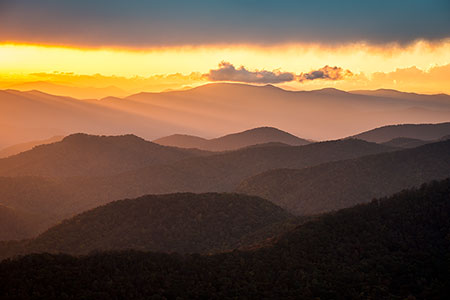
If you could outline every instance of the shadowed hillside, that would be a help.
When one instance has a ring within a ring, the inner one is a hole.
[[[88,211],[51,228],[35,239],[29,242],[25,242],[21,252],[45,252],[79,254],[86,254],[92,251],[130,249],[164,252],[196,253],[206,253],[232,249],[242,246],[242,239],[249,235],[289,220],[291,216],[283,210],[266,200],[256,197],[234,194],[199,194],[182,193],[154,196],[144,196],[136,199],[116,201],[104,206]]]
[[[0,176],[38,176],[57,177],[109,175],[156,164],[165,164],[186,158],[204,154],[200,151],[179,149],[157,145],[132,135],[118,136],[95,136],[84,134],[74,134],[64,138],[61,142],[36,147],[31,150],[8,158],[0,159]]]
[[[231,191],[245,178],[268,170],[285,167],[302,168],[319,164],[326,162],[358,157],[366,155],[386,152],[396,150],[395,148],[359,140],[338,140],[311,144],[303,146],[281,146],[251,147],[225,153],[200,157],[196,157],[178,161],[165,166],[148,167],[105,179],[110,186],[124,186],[138,190],[142,193],[166,193],[174,191],[189,191],[196,192],[219,191]]]
[[[407,138],[423,140],[437,140],[446,135],[450,134],[450,123],[442,123],[438,124],[413,124],[393,125],[385,126],[378,128],[352,136],[352,138],[362,139],[367,141],[380,143],[384,143],[396,138]]]
[[[306,140],[297,137],[288,133],[272,127],[260,127],[237,133],[231,134],[221,137],[209,140],[193,136],[177,134],[155,140],[154,142],[162,145],[186,148],[196,148],[211,151],[223,151],[232,150],[260,144],[275,143],[281,143],[293,146],[305,145],[311,143]]]
[[[401,148],[413,148],[425,145],[431,143],[436,142],[434,141],[426,141],[418,139],[411,138],[407,138],[399,137],[400,138],[395,138],[389,141],[382,143],[384,145]]]
[[[0,158],[4,158],[10,156],[26,151],[30,150],[35,147],[40,145],[49,144],[61,141],[64,137],[62,136],[55,136],[53,137],[45,140],[33,141],[14,145],[0,150]]]
[[[282,169],[269,171],[244,180],[237,189],[238,192],[259,196],[272,201],[291,212],[298,215],[313,214],[349,207],[359,203],[367,202],[376,197],[386,196],[395,192],[435,179],[442,179],[450,176],[450,140],[426,145],[417,148],[363,157],[355,159],[328,163],[304,169]]]
[[[223,192],[232,191],[243,179],[271,169],[290,167],[301,168],[331,161],[353,158],[365,155],[392,151],[393,148],[363,141],[355,140],[336,141],[317,143],[304,146],[281,146],[253,147],[225,153],[187,158],[164,165],[153,165],[117,174],[113,174],[121,168],[142,167],[153,162],[156,156],[147,154],[155,149],[167,149],[165,147],[144,141],[132,136],[118,137],[96,137],[81,135],[76,135],[72,137],[97,141],[107,153],[97,159],[97,155],[93,155],[94,151],[86,152],[68,151],[73,155],[68,157],[55,157],[51,146],[63,147],[65,142],[39,147],[33,150],[14,157],[16,162],[20,162],[21,155],[28,154],[33,158],[40,157],[48,158],[51,163],[42,166],[43,160],[25,160],[26,164],[18,164],[22,173],[36,172],[55,175],[76,174],[83,172],[87,176],[77,177],[43,178],[39,177],[0,177],[0,204],[45,216],[52,225],[57,221],[109,202],[120,199],[138,197],[146,194],[182,192]],[[127,142],[115,150],[112,146],[105,147],[105,141],[114,142],[130,140],[144,146],[139,153],[129,151]],[[174,148],[168,148],[169,158],[190,155],[190,151]],[[39,149],[41,156],[31,155]],[[86,161],[80,160],[80,156],[90,158]],[[94,174],[107,174],[100,177],[93,177]],[[164,150],[160,155],[167,155]],[[20,173],[16,169],[14,174]],[[50,157],[47,153],[53,153]]]
[[[39,224],[43,222],[37,215],[29,214],[19,211],[3,205],[0,205],[0,240],[11,240],[28,238],[36,233],[36,228]],[[43,230],[42,226],[40,229]]]
[[[445,299],[449,292],[450,260],[448,255],[450,224],[450,180],[435,182],[416,190],[405,191],[385,199],[375,200],[368,204],[326,215],[301,226],[283,236],[274,246],[246,252],[235,251],[228,253],[209,256],[192,255],[186,256],[129,251],[100,253],[76,258],[64,255],[31,255],[13,260],[7,260],[0,263],[0,297],[7,298],[55,297],[108,299],[116,297],[140,299],[152,298],[227,299],[239,298],[260,299]]]

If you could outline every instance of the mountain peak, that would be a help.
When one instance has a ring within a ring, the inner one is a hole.
[[[274,143],[281,143],[294,146],[310,144],[307,140],[295,136],[289,133],[273,127],[265,126],[258,127],[212,139],[206,139],[194,136],[177,134],[155,140],[154,142],[162,145],[173,146],[183,148],[196,148],[211,151],[227,151],[261,144]]]

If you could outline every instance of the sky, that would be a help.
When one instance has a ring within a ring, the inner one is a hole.
[[[105,93],[127,94],[142,91],[159,91],[184,88],[212,82],[228,81],[255,84],[273,84],[291,90],[307,90],[330,87],[346,90],[387,88],[420,93],[450,93],[450,0],[352,1],[348,0],[286,1],[246,0],[210,1],[167,1],[42,0],[38,1],[0,0],[0,88],[28,88],[34,84],[45,88],[44,83],[67,87],[106,89]]]

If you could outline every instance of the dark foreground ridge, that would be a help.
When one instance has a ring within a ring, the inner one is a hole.
[[[6,260],[0,263],[0,298],[5,299],[232,299],[240,298],[261,299],[445,299],[450,293],[450,258],[448,250],[450,246],[450,179],[439,182],[435,182],[363,205],[326,215],[300,226],[283,237],[273,246],[247,252],[237,251],[209,256],[148,253],[131,251],[99,253],[80,257],[44,254],[26,256],[15,260]]]
[[[18,242],[0,243],[0,258],[17,254],[48,252],[53,253],[62,253],[78,255],[96,251],[136,249],[146,251],[188,253],[209,253],[220,252],[252,244],[270,236],[273,230],[294,218],[287,212],[270,202],[259,197],[235,194],[217,193],[194,194],[189,192],[163,195],[148,195],[137,198],[116,201],[80,214],[51,228],[33,240]],[[268,232],[269,236],[265,236],[263,232]]]

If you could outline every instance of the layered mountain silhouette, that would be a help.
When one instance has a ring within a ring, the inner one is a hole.
[[[302,138],[320,140],[342,138],[369,129],[389,124],[410,123],[429,123],[448,122],[450,110],[450,95],[413,95],[401,93],[401,97],[385,94],[367,95],[345,92],[333,89],[326,89],[314,91],[288,91],[271,86],[256,86],[226,83],[215,83],[187,90],[157,93],[141,93],[123,98],[109,97],[98,100],[79,100],[67,97],[50,95],[37,91],[22,92],[14,90],[0,90],[0,148],[29,141],[45,139],[51,136],[77,132],[106,135],[134,134],[149,140],[179,132],[200,136],[221,136],[230,132],[239,132],[246,129],[267,125],[282,129]]]
[[[0,159],[0,176],[34,176],[57,177],[109,175],[152,165],[169,163],[186,158],[205,154],[196,150],[187,150],[161,146],[133,135],[117,136],[95,136],[84,134],[74,134],[64,138],[62,141],[47,145],[38,146],[33,149],[8,158]]]
[[[133,136],[107,137],[100,137],[78,134],[66,138],[58,143],[36,147],[32,150],[0,161],[0,170],[5,177],[0,177],[0,204],[43,216],[51,224],[84,211],[115,200],[126,198],[134,198],[146,194],[184,192],[222,192],[233,191],[240,182],[246,178],[273,169],[291,167],[302,168],[328,162],[396,150],[395,148],[359,140],[348,140],[324,142],[301,146],[268,146],[252,147],[213,155],[202,151],[167,147],[148,142]]]
[[[278,299],[282,298],[303,299],[390,299],[394,298],[405,299],[445,299],[448,294],[448,286],[450,275],[448,251],[450,226],[449,216],[450,206],[450,180],[434,182],[415,190],[404,191],[389,198],[375,200],[370,203],[322,216],[287,233],[271,246],[251,251],[237,251],[209,256],[193,255],[184,256],[132,251],[97,253],[88,256],[76,257],[65,255],[36,254],[0,262],[0,297],[7,298],[17,297],[26,298],[36,295],[45,298],[62,298],[69,294],[74,298],[113,298],[117,296],[140,298],[188,298],[192,299],[219,298]]]
[[[397,138],[402,138],[417,139],[426,141],[437,140],[447,135],[449,135],[450,131],[450,122],[445,123],[435,124],[411,124],[391,125],[385,126],[378,128],[352,136],[352,138],[362,139],[367,141],[381,143],[385,143]]]
[[[133,133],[153,140],[156,136],[149,136],[149,132],[156,132],[159,136],[181,131],[184,127],[174,123],[170,124],[162,120],[154,120],[150,114],[146,115],[128,112],[103,105],[102,101],[94,100],[80,100],[72,98],[51,95],[37,91],[21,92],[13,90],[2,90],[0,94],[0,149],[16,144],[36,140],[46,139],[50,136],[63,135],[69,132],[82,132],[111,135],[129,134]]]
[[[7,88],[21,91],[25,91],[36,90],[55,95],[70,97],[75,97],[81,99],[94,99],[101,98],[114,95],[122,97],[127,96],[128,93],[119,88],[114,86],[110,86],[102,88],[96,87],[76,87],[62,84],[58,84],[42,81],[32,81],[34,82],[29,82],[14,84]]]
[[[385,196],[409,187],[416,186],[431,180],[450,177],[450,141],[437,142],[439,143],[428,144],[417,148],[374,155],[348,160],[327,163],[320,165],[302,169],[287,169],[271,170],[243,181],[236,190],[241,193],[256,195],[268,199],[295,214],[299,215],[320,213],[352,206],[359,203],[367,202],[374,198]]]
[[[234,194],[219,194],[215,193],[201,194],[180,193],[164,195],[149,195],[138,198],[118,201],[90,210],[51,228],[35,239],[21,243],[21,248],[16,247],[19,253],[45,252],[79,254],[87,254],[92,251],[134,249],[162,252],[195,253],[208,253],[234,249],[245,245],[245,237],[289,220],[292,216],[269,201],[256,197]]]
[[[49,144],[61,141],[64,137],[65,136],[55,136],[48,139],[35,141],[25,142],[27,143],[22,143],[10,146],[0,150],[0,158],[4,158],[7,157],[23,152],[30,150],[35,147],[40,145]]]
[[[227,135],[218,138],[210,139],[205,139],[194,136],[177,134],[155,140],[153,142],[163,145],[185,148],[196,148],[211,151],[220,151],[235,150],[241,148],[263,144],[276,143],[280,143],[293,146],[305,145],[310,143],[308,140],[302,139],[273,127],[260,127],[241,132]]]

